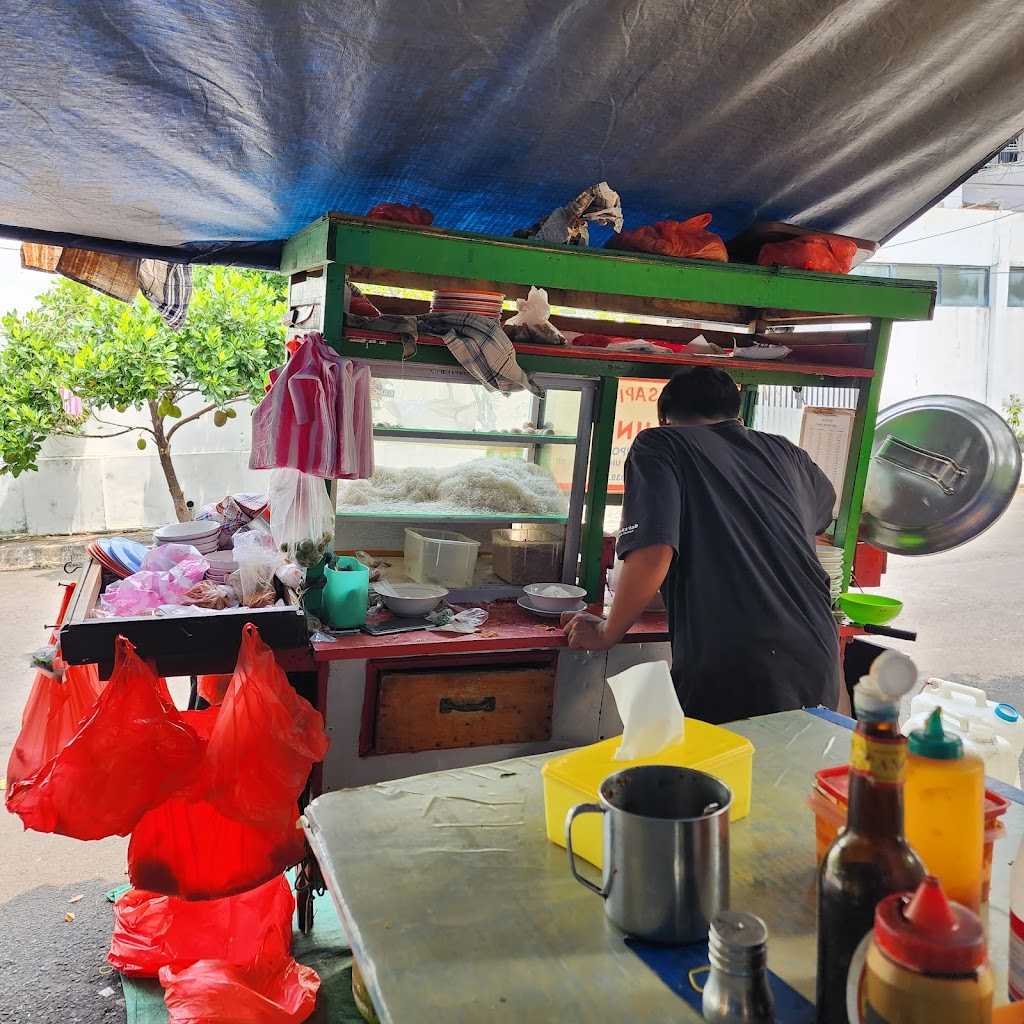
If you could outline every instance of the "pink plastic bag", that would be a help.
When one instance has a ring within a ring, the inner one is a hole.
[[[192,545],[171,544],[158,546],[150,550],[143,559],[139,571],[122,580],[111,583],[100,597],[100,609],[109,615],[118,616],[147,615],[162,604],[178,604],[197,582],[203,579],[210,565]]]
[[[193,780],[199,767],[203,744],[174,706],[165,683],[138,657],[131,643],[119,635],[115,643],[115,662],[112,676],[93,707],[63,748],[34,773],[19,781],[7,797],[8,809],[20,816],[26,828],[87,840],[129,834],[147,811]]]
[[[247,968],[227,964],[219,960],[204,960],[178,971],[165,967],[160,970],[159,979],[163,988],[169,1024],[300,1024],[308,1018],[315,1008],[320,979],[314,970],[289,959],[278,963]]]
[[[295,901],[288,880],[281,875],[262,885],[245,893],[220,899],[192,902],[134,889],[122,895],[114,904],[114,927],[108,960],[122,975],[155,977],[163,966],[179,971],[198,960],[213,959],[248,967],[261,963],[279,963],[290,958]]]

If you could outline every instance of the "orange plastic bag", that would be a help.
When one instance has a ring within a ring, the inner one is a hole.
[[[298,825],[297,793],[274,827],[259,828],[226,815],[209,801],[209,745],[224,707],[183,713],[183,717],[199,737],[204,747],[199,775],[189,786],[144,815],[132,833],[128,851],[129,878],[135,888],[188,900],[211,900],[245,892],[268,881],[300,861],[305,854],[304,836]],[[268,757],[272,748],[268,735],[263,757]]]
[[[297,815],[297,801],[307,781],[312,765],[324,758],[328,744],[321,714],[294,690],[269,647],[263,643],[255,626],[248,622],[243,631],[236,669],[219,710],[207,750],[207,799],[224,814],[236,820],[262,828],[284,829],[294,825]]]
[[[8,809],[20,816],[25,827],[44,832],[53,832],[84,840],[129,834],[146,812],[196,777],[203,745],[175,708],[165,683],[137,656],[131,643],[121,636],[116,639],[114,669],[108,684],[66,745],[30,776],[23,778],[7,798]]]
[[[768,266],[775,265],[815,271],[845,274],[851,270],[857,251],[857,243],[848,238],[827,234],[811,234],[781,242],[767,243],[760,248],[757,264]]]
[[[159,979],[163,989],[169,1024],[300,1024],[313,1013],[320,981],[315,971],[290,959],[274,964],[262,964],[250,969],[217,960],[203,960],[181,970],[165,967],[160,970]]]
[[[606,248],[612,249],[648,252],[666,256],[702,259],[727,262],[728,256],[725,244],[719,235],[706,230],[712,219],[710,212],[683,221],[665,220],[652,225],[613,234],[606,244]]]
[[[249,967],[265,962],[280,963],[290,957],[295,900],[287,879],[282,875],[250,891],[221,899],[192,902],[134,889],[122,895],[114,904],[114,926],[108,962],[125,975],[156,977],[162,966],[179,970],[199,960],[214,959]]]
[[[96,664],[65,666],[61,675],[42,671],[37,673],[22,715],[21,728],[10,755],[7,768],[7,801],[9,802],[20,782],[39,769],[64,748],[78,728],[83,718],[92,710],[105,684],[99,679]]]

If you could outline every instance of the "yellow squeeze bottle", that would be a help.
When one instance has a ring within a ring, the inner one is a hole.
[[[983,869],[984,823],[984,762],[979,758],[965,753],[960,737],[943,729],[940,711],[936,709],[929,717],[923,730],[914,730],[909,737],[905,789],[905,832],[908,842],[924,863],[929,874],[937,877],[949,899],[977,911],[980,907]]]

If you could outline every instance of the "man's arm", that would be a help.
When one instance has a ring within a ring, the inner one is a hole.
[[[563,616],[563,625],[568,636],[570,649],[605,650],[617,644],[649,605],[666,577],[674,555],[673,547],[666,544],[656,544],[632,550],[625,559],[619,572],[612,605],[606,620],[587,613],[567,614]]]

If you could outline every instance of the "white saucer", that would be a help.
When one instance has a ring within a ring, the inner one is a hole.
[[[517,600],[517,605],[527,611],[542,617],[553,618],[558,618],[566,612],[573,613],[573,614],[584,611],[587,606],[585,601],[579,601],[576,606],[559,611],[553,611],[539,608],[531,604],[525,596]]]

